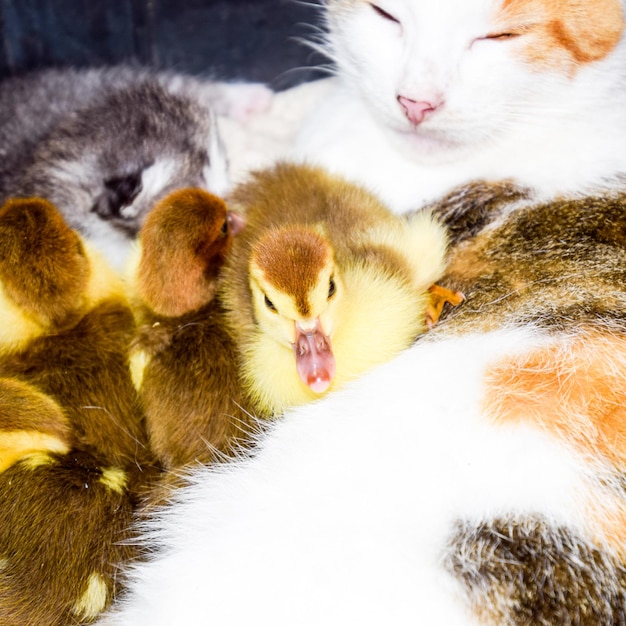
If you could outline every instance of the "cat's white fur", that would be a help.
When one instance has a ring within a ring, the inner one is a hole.
[[[492,19],[501,3],[497,0],[380,0],[375,3],[399,21],[384,18],[365,0],[327,0],[330,36],[325,48],[338,67],[331,95],[324,94],[300,133],[295,156],[320,164],[369,186],[398,211],[413,209],[449,190],[452,186],[477,178],[494,179],[513,178],[548,198],[563,193],[585,192],[614,183],[613,176],[626,173],[626,43],[624,39],[603,58],[571,67],[556,63],[548,68],[525,57],[525,46],[541,46],[530,34],[508,39],[483,39],[498,29]],[[396,97],[401,94],[417,100],[443,100],[443,105],[415,128],[411,125]]]
[[[389,364],[318,403],[299,408],[280,420],[252,459],[217,469],[197,469],[190,487],[176,496],[180,503],[163,512],[151,526],[153,545],[163,544],[163,552],[133,571],[130,597],[101,623],[107,626],[173,626],[214,624],[291,626],[400,625],[470,626],[475,619],[465,608],[452,580],[441,567],[446,541],[457,519],[477,520],[512,512],[544,513],[551,520],[584,529],[582,503],[588,487],[583,465],[577,457],[542,433],[520,425],[495,427],[480,412],[483,368],[504,351],[514,354],[547,341],[529,329],[419,344]]]

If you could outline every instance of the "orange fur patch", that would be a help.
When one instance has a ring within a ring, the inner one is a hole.
[[[487,392],[484,400],[487,413],[497,422],[524,421],[537,424],[573,445],[582,453],[591,457],[600,456],[619,468],[626,468],[626,338],[596,334],[579,337],[501,361],[490,368],[487,374]]]
[[[620,0],[505,0],[496,18],[496,31],[521,34],[528,38],[528,43],[524,48],[524,55],[529,62],[540,69],[556,69],[572,75],[578,66],[602,59],[610,53],[620,40],[624,27],[624,19],[622,6]]]
[[[511,422],[524,422],[534,424],[572,446],[592,463],[597,462],[609,472],[606,490],[594,491],[593,501],[588,502],[588,519],[596,524],[597,539],[610,542],[620,554],[626,553],[626,503],[623,496],[624,484],[612,484],[626,468],[626,338],[597,334],[590,334],[498,362],[487,373],[487,392],[483,402],[486,412],[496,423]]]

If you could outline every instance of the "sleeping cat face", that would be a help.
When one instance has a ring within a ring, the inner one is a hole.
[[[528,124],[543,123],[552,115],[562,115],[564,99],[593,97],[593,82],[581,77],[591,68],[605,62],[621,38],[624,19],[621,0],[374,0],[326,0],[326,7],[329,32],[329,54],[336,63],[338,72],[358,94],[378,119],[415,158],[446,160],[459,157],[483,142],[494,141],[500,133],[515,132]]]

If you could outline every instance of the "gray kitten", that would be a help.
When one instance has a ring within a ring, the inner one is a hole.
[[[149,210],[159,198],[176,188],[196,185],[222,195],[228,186],[226,155],[217,131],[215,114],[243,117],[249,111],[266,106],[270,91],[262,85],[213,82],[182,75],[126,66],[110,68],[82,70],[69,69],[48,70],[4,81],[0,85],[0,202],[10,197],[41,196],[53,201],[71,225],[96,244],[117,268],[123,264],[130,245]]]

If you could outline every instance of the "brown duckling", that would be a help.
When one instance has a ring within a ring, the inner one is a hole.
[[[109,604],[118,589],[117,567],[137,555],[131,542],[130,523],[147,481],[156,472],[148,446],[141,407],[130,376],[127,352],[134,333],[134,322],[121,281],[96,253],[66,223],[53,205],[41,198],[8,200],[0,209],[0,451],[3,460],[0,475],[0,622],[5,626],[60,626],[89,623]]]
[[[133,375],[144,405],[152,448],[164,466],[171,469],[195,462],[211,462],[231,453],[245,437],[253,417],[246,413],[239,383],[235,346],[225,328],[221,306],[214,298],[217,286],[217,275],[231,247],[233,237],[243,228],[243,219],[229,210],[223,200],[201,189],[188,188],[173,192],[157,204],[148,216],[139,236],[139,245],[129,281],[135,312],[140,325],[132,350]]]

